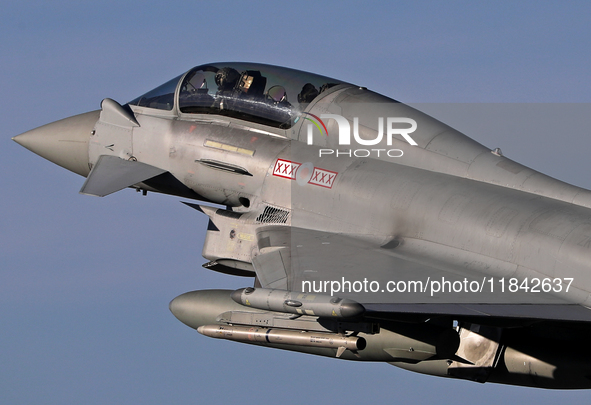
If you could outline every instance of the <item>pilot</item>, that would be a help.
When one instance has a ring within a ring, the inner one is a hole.
[[[237,82],[241,75],[234,69],[229,67],[225,67],[217,71],[215,77],[215,81],[218,86],[218,92],[232,91],[236,85]]]
[[[319,95],[319,92],[312,83],[306,83],[303,87],[301,92],[298,94],[297,98],[302,110],[304,110],[311,101]]]
[[[241,76],[239,72],[233,68],[227,67],[223,68],[219,69],[215,76],[215,81],[218,87],[218,90],[216,94],[216,102],[214,106],[224,110],[224,98],[231,98],[233,94],[233,91],[237,83]]]

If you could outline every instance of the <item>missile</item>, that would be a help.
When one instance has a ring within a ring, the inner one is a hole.
[[[198,332],[206,336],[215,338],[231,340],[240,342],[270,344],[278,344],[296,346],[307,346],[312,347],[337,349],[337,358],[346,350],[356,351],[365,349],[366,345],[366,341],[364,338],[355,336],[345,336],[337,334],[291,330],[241,326],[211,325],[205,325],[197,328]]]
[[[365,308],[360,304],[352,300],[318,294],[302,293],[276,289],[253,288],[250,287],[236,290],[230,295],[235,302],[248,307],[279,312],[290,313],[298,315],[306,315],[330,318],[352,318],[360,316],[365,312]]]

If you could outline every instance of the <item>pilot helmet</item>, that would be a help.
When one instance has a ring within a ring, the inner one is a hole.
[[[226,67],[219,69],[215,76],[215,81],[218,86],[218,90],[230,90],[234,88],[236,84],[240,77],[240,74],[234,69],[229,67]]]

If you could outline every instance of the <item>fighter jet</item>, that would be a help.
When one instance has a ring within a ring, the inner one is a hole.
[[[418,110],[363,87],[332,78],[281,67],[249,63],[215,63],[198,66],[124,105],[106,97],[100,109],[51,123],[13,138],[16,142],[44,158],[86,178],[79,193],[102,197],[127,188],[184,197],[186,205],[209,218],[203,252],[206,269],[244,278],[244,288],[237,290],[199,290],[185,293],[173,299],[169,308],[180,321],[208,337],[349,360],[384,362],[416,372],[457,379],[556,389],[591,388],[591,296],[591,192],[554,179],[506,158],[499,149],[492,150]]]

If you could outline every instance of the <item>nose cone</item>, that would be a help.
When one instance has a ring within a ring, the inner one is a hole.
[[[203,290],[189,292],[181,295],[172,300],[169,306],[170,310],[176,318],[188,326],[195,329],[203,325],[208,325],[217,323],[216,318],[221,314],[227,311],[235,311],[245,308],[237,304],[230,298],[231,290]]]
[[[33,152],[50,161],[71,171],[86,177],[90,173],[89,164],[88,149],[91,132],[99,118],[100,111],[97,110],[68,118],[45,125],[24,133],[13,138],[14,141]]]

